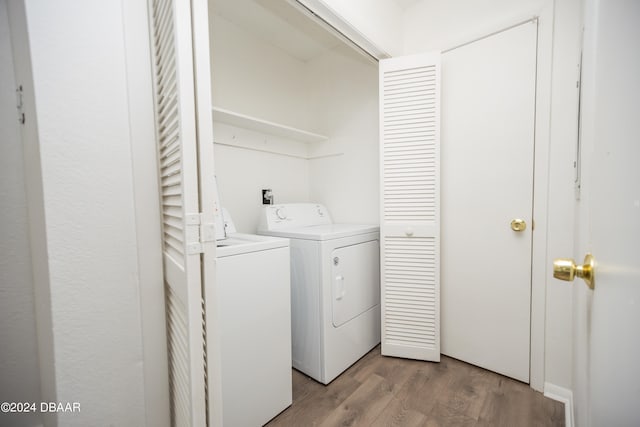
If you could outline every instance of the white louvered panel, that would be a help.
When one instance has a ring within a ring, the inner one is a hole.
[[[386,311],[385,334],[387,343],[401,345],[413,345],[434,348],[436,335],[435,311],[436,299],[436,273],[434,264],[435,256],[435,238],[425,238],[387,237],[385,241],[384,251],[386,264],[384,274]]]
[[[187,218],[199,213],[197,153],[193,72],[192,30],[191,3],[177,0],[149,0],[152,23],[154,94],[159,180],[161,192],[164,264],[166,291],[167,336],[169,358],[171,422],[173,426],[206,426],[206,414],[201,272],[200,256],[192,254],[185,249],[190,245],[199,241],[197,226],[188,225]]]
[[[189,360],[188,355],[185,350],[188,342],[187,321],[187,314],[184,305],[174,293],[170,286],[166,286],[168,353],[169,363],[171,367],[170,372],[170,389],[172,408],[171,412],[172,420],[172,426],[190,426],[189,405],[189,371],[188,373]]]
[[[171,1],[158,0],[153,3],[155,61],[157,125],[159,148],[159,160],[161,187],[161,197],[163,212],[164,250],[178,265],[184,265],[184,229],[182,219],[181,154],[180,146],[177,80],[175,65],[175,48],[172,9]]]
[[[435,221],[436,211],[436,128],[437,119],[436,110],[436,66],[424,66],[406,70],[390,71],[383,74],[382,129],[383,151],[383,213],[385,221]]]
[[[440,357],[439,334],[439,96],[439,53],[383,60],[380,65],[380,77],[381,203],[382,315],[382,353],[386,355],[438,361]]]

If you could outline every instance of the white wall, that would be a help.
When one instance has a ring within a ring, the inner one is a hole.
[[[404,27],[404,54],[425,52],[433,50],[444,50],[508,27],[537,15],[547,0],[495,0],[479,2],[464,0],[450,0],[445,2],[436,0],[421,0],[405,10],[403,23]]]
[[[310,199],[325,204],[335,222],[379,224],[379,183],[378,74],[377,65],[344,48],[326,54],[309,62],[308,76],[316,118],[320,123],[320,129],[329,136],[329,141],[311,146],[310,177]]]
[[[289,126],[315,131],[309,112],[309,93],[307,85],[305,62],[294,58],[270,44],[253,36],[215,13],[210,9],[210,35],[212,82],[212,101],[214,105],[243,114]],[[214,159],[221,204],[228,209],[239,232],[256,233],[261,207],[261,189],[273,189],[276,203],[309,201],[309,175],[307,143],[288,140],[215,122],[214,127]],[[240,147],[248,147],[279,153],[273,154]]]
[[[36,0],[25,0],[28,43],[21,51],[30,55],[33,80],[25,82],[29,96],[27,123],[31,124],[25,133],[27,181],[40,352],[40,364],[43,386],[42,399],[47,401],[80,402],[81,413],[59,414],[45,420],[45,425],[143,425],[156,420],[166,425],[167,412],[160,399],[153,405],[145,397],[146,368],[142,333],[158,331],[142,325],[141,294],[146,295],[140,280],[149,280],[149,264],[145,252],[159,259],[158,237],[137,234],[135,192],[157,191],[155,180],[142,179],[142,170],[133,171],[133,164],[140,152],[133,144],[151,145],[138,139],[154,134],[141,129],[139,113],[147,124],[152,104],[130,102],[129,84],[140,84],[139,80],[128,74],[125,45],[133,41],[122,28],[138,28],[146,38],[146,17],[140,15],[134,27],[129,19],[131,10],[119,3],[62,1],[53,4]],[[156,370],[155,375],[166,378],[166,371]],[[15,67],[24,71],[28,61]],[[161,388],[163,380],[150,382]],[[158,411],[162,416],[148,415],[152,411]],[[154,159],[154,150],[145,154]],[[163,358],[152,353],[147,357]]]
[[[7,5],[6,0],[0,0],[0,142],[0,201],[0,284],[0,368],[0,402],[39,402],[41,398],[33,283],[29,237],[23,149],[15,100],[15,82]],[[16,414],[4,414],[0,415],[0,424],[19,427],[38,425],[40,417],[38,413]]]
[[[7,1],[14,58],[14,64],[16,83],[23,86],[25,123],[22,127],[22,141],[24,152],[25,183],[28,209],[29,240],[31,252],[31,267],[34,290],[37,331],[39,371],[40,377],[40,398],[44,401],[56,401],[57,397],[54,351],[54,334],[53,330],[48,253],[46,237],[46,226],[40,151],[30,51],[25,5],[23,1]],[[55,422],[55,415],[50,413],[40,414],[47,427]]]
[[[272,189],[276,203],[301,202],[309,201],[309,171],[308,160],[277,154],[273,154],[233,147],[222,146],[216,145],[214,158],[221,203],[229,212],[239,232],[250,233],[256,233],[262,205],[261,200],[261,189]]]
[[[312,121],[308,109],[308,91],[305,78],[305,63],[292,57],[269,43],[257,39],[226,19],[214,13],[214,8],[210,8],[210,37],[213,105],[293,127],[314,130]]]

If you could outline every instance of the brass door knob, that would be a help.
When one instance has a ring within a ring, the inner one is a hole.
[[[595,285],[595,258],[590,254],[586,254],[583,265],[576,265],[573,259],[560,258],[554,260],[553,276],[558,279],[566,281],[573,281],[575,276],[582,278],[590,289],[594,289]]]
[[[525,230],[526,228],[526,224],[525,220],[521,219],[513,219],[510,224],[512,230],[517,232],[521,232]]]

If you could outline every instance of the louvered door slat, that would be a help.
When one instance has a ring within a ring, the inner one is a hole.
[[[439,328],[439,97],[440,68],[439,53],[380,61],[381,127],[381,186],[382,222],[381,226],[382,292],[382,353],[386,355],[438,361],[440,357]]]
[[[187,220],[188,215],[199,212],[197,152],[192,50],[191,43],[191,3],[175,0],[149,0],[152,18],[153,63],[158,161],[162,208],[163,242],[166,300],[167,334],[171,408],[171,422],[173,426],[201,427],[206,425],[204,347],[201,303],[202,298],[200,254],[193,254],[187,249],[194,235],[193,227]]]

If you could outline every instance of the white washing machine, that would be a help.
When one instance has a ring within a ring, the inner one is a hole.
[[[216,309],[220,335],[222,414],[224,427],[239,427],[263,425],[292,404],[290,285],[290,264],[289,241],[282,238],[236,233],[226,211],[226,239],[218,241],[216,273],[216,282],[219,305]]]
[[[272,205],[264,207],[258,234],[290,238],[291,257],[291,285],[292,361],[293,367],[325,385],[330,382],[380,342],[380,280],[379,257],[379,227],[373,225],[333,224],[326,208],[319,204],[304,203]]]

